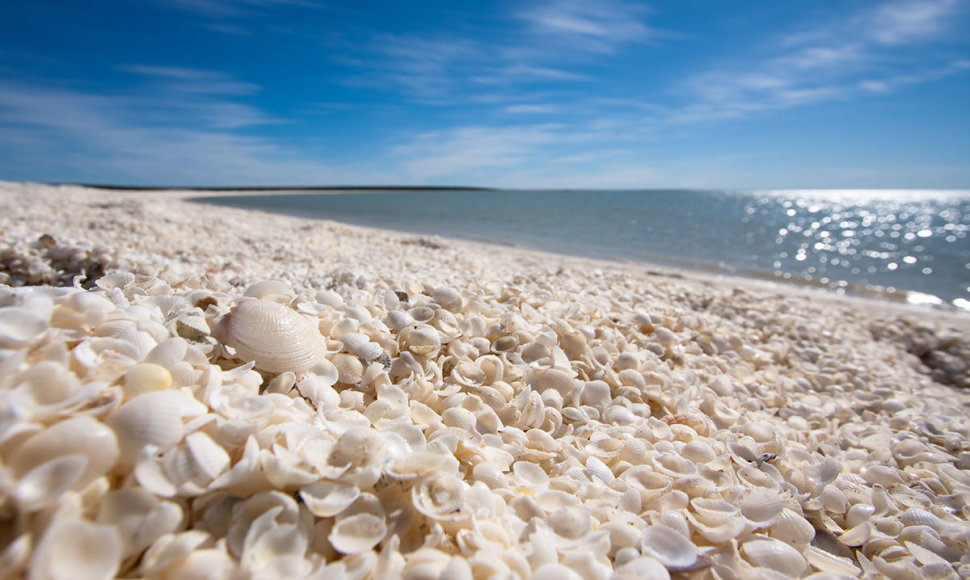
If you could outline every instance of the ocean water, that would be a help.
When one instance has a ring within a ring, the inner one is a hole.
[[[513,245],[587,257],[641,261],[821,286],[840,292],[880,294],[919,303],[970,308],[970,191],[862,190],[785,190],[759,191],[693,190],[597,191],[447,191],[443,190],[338,194],[274,194],[203,198],[198,201],[417,233]]]

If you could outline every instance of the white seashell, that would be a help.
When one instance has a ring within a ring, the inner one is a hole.
[[[886,487],[890,487],[895,484],[899,484],[903,483],[903,479],[900,474],[896,469],[881,465],[866,465],[861,469],[860,474],[867,483],[874,484],[878,484]]]
[[[592,518],[589,512],[578,508],[569,507],[553,511],[545,518],[545,522],[556,535],[569,540],[579,540],[584,538],[590,531],[592,527]]]
[[[326,352],[326,345],[316,326],[307,319],[290,308],[277,303],[259,299],[247,299],[239,302],[222,320],[216,334],[227,345],[235,350],[234,358],[255,362],[256,368],[269,372],[281,372],[290,371],[297,373],[305,371],[320,361]]]
[[[434,290],[431,297],[436,302],[444,309],[454,312],[461,310],[462,304],[462,298],[455,288],[448,286],[441,286]]]
[[[63,365],[50,361],[42,361],[33,366],[15,374],[11,371],[12,378],[11,383],[15,385],[11,398],[19,412],[36,420],[42,421],[60,415],[84,402],[84,390],[77,376]],[[18,357],[11,357],[11,361],[16,361]]]
[[[641,550],[643,554],[657,559],[669,569],[684,569],[692,567],[697,561],[698,555],[697,548],[689,539],[673,528],[663,525],[652,525],[643,529],[641,536]]]
[[[337,367],[328,360],[324,359],[311,370],[312,374],[299,381],[296,386],[302,396],[307,397],[317,410],[327,410],[337,408],[340,403],[340,395],[333,387],[339,379],[339,372]]]
[[[718,499],[697,497],[691,500],[690,503],[698,520],[710,525],[714,525],[719,524],[728,519],[737,519],[740,513],[739,508],[732,504],[726,501]]]
[[[162,341],[151,350],[146,357],[144,362],[156,364],[168,368],[172,368],[179,362],[185,358],[188,350],[188,343],[183,337],[171,337]]]
[[[464,502],[464,495],[466,484],[454,474],[446,473],[437,473],[423,479],[412,488],[412,499],[415,509],[430,518],[437,520],[450,520],[461,516],[460,510]]]
[[[843,576],[856,577],[862,572],[859,568],[852,560],[835,555],[815,547],[816,546],[809,546],[804,553],[806,560],[815,568],[824,573]]]
[[[759,567],[768,568],[786,574],[797,577],[801,576],[807,564],[806,560],[798,550],[781,541],[770,539],[752,539],[741,545],[741,552],[749,562]]]
[[[846,546],[855,547],[861,546],[867,542],[871,536],[872,528],[869,522],[863,522],[845,531],[838,536],[839,541]]]
[[[631,560],[618,567],[615,572],[610,578],[613,580],[640,580],[644,579],[669,580],[671,577],[669,572],[665,566],[657,559],[647,556],[642,556]]]
[[[243,296],[260,299],[269,298],[275,295],[277,296],[286,297],[291,293],[291,288],[286,282],[279,280],[263,280],[250,285],[246,290]]]
[[[649,504],[668,492],[672,486],[674,480],[665,474],[659,473],[644,465],[632,467],[621,474],[619,478],[626,482],[640,493],[643,505]]]
[[[815,529],[811,523],[806,520],[803,516],[790,509],[785,508],[781,513],[779,517],[769,530],[769,534],[774,538],[782,541],[796,548],[800,551],[804,551],[815,536]]]
[[[86,460],[80,473],[73,473],[78,466],[76,460],[46,468],[55,470],[62,476],[72,472],[77,478],[66,488],[81,489],[96,478],[106,474],[119,459],[119,443],[113,431],[98,421],[88,416],[80,416],[58,423],[35,434],[19,445],[10,457],[9,465],[15,474],[23,475],[49,461],[56,458],[75,454],[84,456]],[[47,473],[43,477],[54,477],[56,473]],[[34,476],[41,477],[41,473]]]
[[[580,394],[580,402],[584,405],[588,405],[602,411],[612,402],[612,396],[610,386],[604,381],[598,379],[593,381],[587,381],[582,387]]]
[[[100,524],[108,524],[118,529],[124,546],[123,558],[139,554],[164,535],[175,531],[182,519],[182,510],[177,503],[162,501],[146,491],[137,488],[114,491],[107,494],[100,504],[96,520]]]
[[[48,319],[40,314],[26,307],[14,306],[0,308],[0,348],[7,349],[23,348],[35,342],[48,328]]]
[[[370,513],[359,513],[346,517],[337,519],[328,537],[330,543],[334,549],[343,554],[356,554],[369,551],[381,541],[387,532],[385,519]]]
[[[121,461],[126,464],[133,464],[145,446],[151,445],[163,451],[173,445],[181,439],[183,434],[181,395],[179,391],[168,390],[145,393],[135,397],[117,409],[107,418],[106,423],[116,432],[121,452]]]
[[[185,436],[185,444],[175,449],[174,453],[166,454],[166,473],[170,480],[179,484],[193,484],[197,487],[188,486],[187,489],[197,493],[202,493],[212,481],[228,469],[230,462],[229,454],[207,434],[201,431],[197,431]]]
[[[585,465],[587,470],[592,477],[606,485],[612,484],[616,479],[611,469],[601,460],[594,456],[589,456],[586,460]]]
[[[784,505],[781,496],[773,490],[758,488],[749,491],[741,501],[741,508],[742,512],[755,528],[761,528],[773,525],[781,515]]]
[[[396,479],[409,480],[450,470],[451,464],[456,461],[451,454],[436,453],[425,451],[419,451],[391,459],[385,468],[385,472]],[[487,466],[488,464],[483,463],[478,466]]]
[[[490,350],[495,353],[498,354],[514,351],[518,346],[518,340],[516,336],[512,335],[506,335],[495,339],[490,345]]]
[[[46,530],[35,550],[30,565],[30,577],[41,579],[101,580],[115,577],[120,567],[123,543],[118,530],[113,526],[98,525],[81,520],[58,520]]]
[[[441,340],[438,331],[434,328],[425,324],[421,324],[406,332],[405,337],[407,348],[411,353],[421,356],[434,356],[441,349]]]
[[[441,415],[442,421],[446,426],[456,428],[468,432],[476,432],[476,427],[477,419],[474,413],[466,409],[458,407],[453,407],[444,411]]]
[[[311,512],[318,517],[331,517],[339,514],[351,505],[360,495],[360,489],[355,485],[344,484],[337,482],[320,481],[303,487],[300,491],[300,496]]]
[[[410,326],[415,323],[415,319],[407,312],[399,310],[390,310],[384,319],[384,322],[390,330],[397,331]]]
[[[852,506],[845,515],[845,523],[847,528],[855,527],[869,520],[875,512],[875,507],[868,504],[859,503]]]
[[[21,509],[28,512],[43,508],[57,500],[59,496],[75,485],[87,467],[88,460],[86,455],[77,453],[57,457],[43,463],[26,473],[17,484],[13,491],[13,497]]]
[[[341,383],[354,385],[359,384],[363,376],[364,370],[363,363],[354,355],[343,353],[338,353],[332,357],[331,361],[337,372],[337,381]]]
[[[666,453],[658,456],[653,459],[653,465],[658,472],[665,474],[676,479],[681,479],[691,477],[697,474],[697,469],[694,463],[690,460],[673,453]]]
[[[425,324],[431,322],[435,317],[435,309],[428,306],[417,306],[410,309],[408,313],[417,324]]]

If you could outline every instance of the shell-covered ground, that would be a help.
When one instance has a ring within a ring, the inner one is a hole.
[[[176,195],[0,183],[0,578],[747,578],[826,577],[952,578],[970,576],[970,320],[962,316],[733,279],[587,260],[187,203]]]

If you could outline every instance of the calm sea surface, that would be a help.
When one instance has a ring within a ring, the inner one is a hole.
[[[970,191],[803,190],[757,191],[685,190],[649,190],[645,191],[431,191],[308,195],[271,194],[199,199],[206,202],[411,232],[515,245],[596,258],[623,259],[726,272],[824,286],[837,290],[893,294],[914,302],[951,305],[970,311]]]

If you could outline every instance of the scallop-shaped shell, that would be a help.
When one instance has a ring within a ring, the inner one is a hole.
[[[369,551],[381,541],[387,532],[386,519],[370,513],[358,513],[342,518],[338,518],[331,531],[328,538],[334,549],[343,554],[357,554]]]
[[[450,520],[459,515],[464,499],[465,484],[456,475],[448,473],[438,473],[422,480],[412,488],[412,500],[416,509],[427,517],[438,520]]]
[[[415,320],[409,312],[398,310],[390,310],[384,318],[384,322],[390,330],[397,331],[414,324]]]
[[[307,370],[320,360],[326,352],[326,345],[316,326],[297,312],[278,303],[260,299],[247,300],[239,302],[223,319],[218,334],[225,344],[233,348],[237,359],[254,361],[256,368],[269,372],[291,371],[297,373]]]
[[[769,532],[771,536],[799,549],[800,551],[804,551],[815,536],[815,529],[813,525],[800,514],[790,509],[784,508],[774,525],[770,528]]]
[[[122,462],[133,463],[147,444],[162,450],[166,449],[180,440],[183,434],[183,425],[181,417],[181,408],[178,399],[181,393],[171,390],[145,393],[134,398],[117,409],[107,419],[107,423],[116,432],[120,445]]]
[[[467,432],[474,432],[476,427],[477,419],[473,412],[463,408],[458,407],[454,407],[444,411],[441,415],[442,421],[446,426],[460,429]]]
[[[800,552],[795,548],[781,541],[772,539],[755,539],[745,542],[741,547],[741,552],[748,561],[759,567],[768,568],[783,573],[799,577],[806,566],[807,562]]]
[[[337,370],[338,382],[348,384],[356,384],[360,382],[363,375],[364,369],[363,364],[356,356],[344,353],[339,353],[334,355],[331,361]]]
[[[435,289],[432,294],[432,299],[440,305],[441,307],[453,312],[461,310],[462,304],[462,299],[459,293],[455,288],[448,286],[442,286]]]
[[[669,569],[684,569],[692,567],[697,561],[698,556],[697,547],[686,537],[675,529],[664,525],[653,525],[643,529],[641,536],[641,550],[643,554],[657,559]]]

